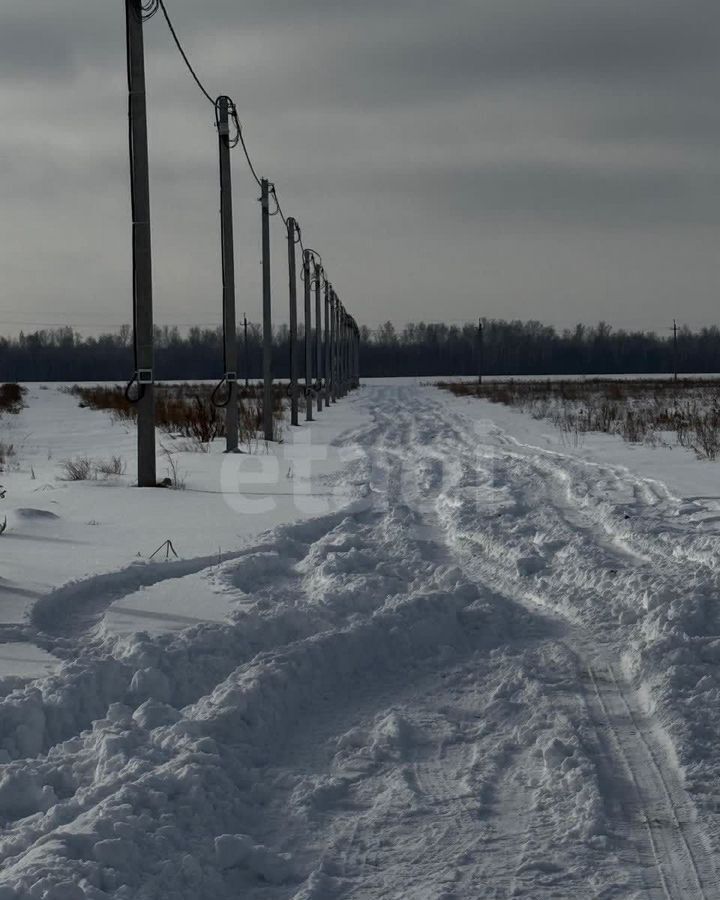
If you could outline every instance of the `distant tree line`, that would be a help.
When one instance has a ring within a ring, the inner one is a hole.
[[[578,324],[574,328],[561,331],[537,321],[482,319],[482,344],[477,323],[469,323],[461,326],[440,324],[409,324],[399,331],[389,322],[374,331],[362,329],[362,374],[366,376],[399,375],[435,376],[440,375],[475,375],[482,366],[483,373],[491,375],[594,374],[631,374],[672,372],[676,361],[680,372],[707,373],[720,371],[720,329],[714,325],[695,332],[684,326],[678,328],[676,346],[671,331],[661,335],[648,331],[613,330],[605,321],[592,326]]]
[[[713,326],[694,331],[682,326],[678,331],[676,355],[672,333],[660,335],[650,332],[615,330],[605,323],[560,331],[536,321],[483,320],[481,346],[477,323],[461,326],[412,322],[399,330],[389,322],[377,329],[361,328],[361,373],[363,377],[475,375],[481,365],[485,374],[506,375],[652,373],[673,371],[675,357],[680,372],[705,373],[720,372],[720,328]],[[125,325],[118,333],[83,338],[70,327],[38,331],[13,338],[0,338],[0,381],[82,381],[127,379],[134,369],[131,330]],[[208,379],[222,375],[221,333],[218,329],[192,328],[184,335],[176,328],[156,328],[155,374],[158,379]],[[239,340],[239,376],[261,377],[262,337],[260,325],[249,324],[246,355],[241,329]],[[287,325],[274,331],[274,370],[278,378],[289,377],[289,335]],[[299,347],[301,373],[304,357]]]

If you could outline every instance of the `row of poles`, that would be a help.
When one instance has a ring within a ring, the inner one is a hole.
[[[299,425],[300,405],[304,399],[305,421],[312,421],[315,404],[320,412],[359,385],[359,327],[342,303],[327,275],[319,253],[303,246],[298,220],[284,216],[273,184],[266,178],[258,178],[246,150],[233,100],[223,94],[214,101],[219,150],[224,375],[212,394],[212,403],[226,409],[226,451],[238,452],[239,443],[237,359],[232,192],[230,152],[240,141],[261,194],[263,348],[263,429],[265,441],[274,440],[273,405],[272,306],[270,250],[270,217],[280,214],[287,231],[289,286],[290,352],[290,380],[289,391],[292,425]],[[190,72],[205,96],[211,99],[194,72],[180,46],[162,0],[126,0],[126,20],[129,110],[129,145],[132,219],[133,309],[135,372],[126,389],[126,397],[137,406],[138,485],[144,487],[157,485],[154,410],[152,276],[147,125],[143,23],[161,8]],[[301,274],[304,296],[304,351],[303,384],[299,356],[297,294],[297,246],[301,248]],[[231,118],[237,133],[231,138]],[[269,209],[272,197],[276,209]]]

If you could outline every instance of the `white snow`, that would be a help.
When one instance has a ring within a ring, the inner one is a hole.
[[[676,449],[640,448],[598,437],[568,449],[546,423],[479,401],[455,399],[428,386],[387,381],[368,385],[323,414],[311,428],[288,429],[286,443],[255,459],[211,454],[180,454],[187,491],[148,491],[132,487],[133,434],[52,387],[31,386],[24,413],[0,420],[0,440],[15,439],[17,468],[0,476],[7,491],[0,592],[0,898],[148,898],[329,900],[333,898],[710,898],[720,896],[717,870],[720,757],[719,497],[710,485],[716,468]],[[127,459],[128,475],[91,484],[58,481],[60,458],[78,453]],[[147,558],[167,538],[182,558]]]

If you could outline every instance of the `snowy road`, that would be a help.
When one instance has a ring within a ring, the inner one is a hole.
[[[356,498],[346,510],[279,528],[221,563],[204,560],[145,567],[72,586],[36,603],[32,639],[68,662],[59,673],[0,699],[0,744],[7,763],[0,767],[0,898],[253,898],[257,900],[330,900],[334,898],[720,898],[717,869],[720,754],[720,630],[715,602],[720,593],[720,537],[712,532],[712,511],[700,500],[684,501],[626,469],[521,442],[489,417],[430,388],[375,386],[349,401],[370,412],[370,421],[339,440],[356,457],[342,477],[355,485]],[[200,612],[208,598],[223,595],[230,617],[163,634],[132,635],[110,626],[116,612],[158,591],[188,597]]]

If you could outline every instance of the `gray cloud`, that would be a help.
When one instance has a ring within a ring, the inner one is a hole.
[[[530,316],[555,321],[604,317],[622,324],[639,317],[652,328],[682,310],[692,322],[713,319],[718,270],[711,235],[717,226],[720,127],[713,94],[718,75],[716,44],[720,12],[706,0],[604,0],[448,0],[370,0],[338,3],[334,0],[209,0],[204,4],[166,0],[180,35],[212,93],[228,92],[236,99],[258,167],[278,184],[286,211],[298,217],[310,242],[322,251],[336,284],[362,321],[490,315]],[[122,4],[8,0],[0,16],[0,272],[0,331],[4,320],[114,324],[129,319],[129,251],[124,24]],[[216,142],[211,109],[189,80],[159,14],[146,27],[157,317],[164,321],[219,321]],[[238,154],[234,163],[239,306],[256,318],[260,299],[257,191]],[[285,256],[282,232],[273,233],[274,282],[279,310],[284,311]]]
[[[440,211],[448,219],[455,217],[476,226],[507,222],[518,224],[531,222],[578,227],[612,228],[627,231],[639,227],[699,225],[720,226],[719,189],[709,191],[701,180],[679,167],[653,170],[639,167],[635,169],[532,162],[496,162],[475,167],[386,172],[378,179],[386,196],[398,194],[427,215]],[[355,190],[365,191],[363,179],[353,179]]]

